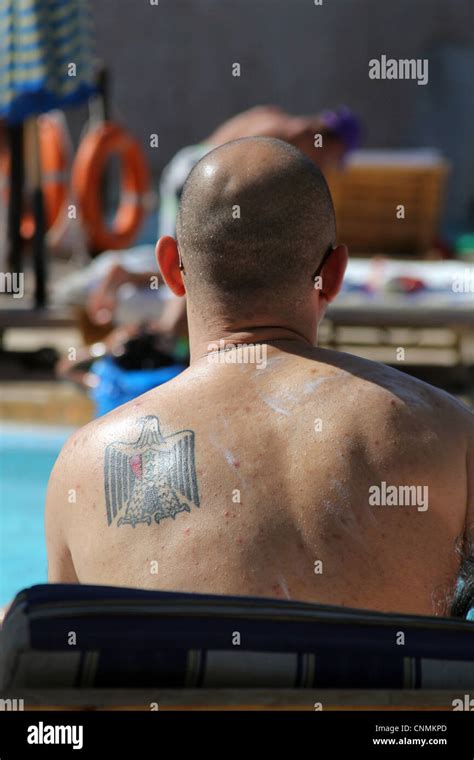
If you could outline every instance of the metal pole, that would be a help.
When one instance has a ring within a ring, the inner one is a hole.
[[[24,167],[23,146],[23,123],[8,125],[8,131],[10,154],[10,187],[8,211],[9,264],[12,272],[22,273],[22,242],[20,229],[23,206]]]
[[[28,179],[28,185],[31,195],[31,202],[35,225],[33,241],[33,265],[35,277],[34,308],[39,309],[46,307],[46,282],[47,276],[46,267],[45,234],[45,216],[43,196],[41,181],[41,167],[38,122],[36,117],[32,117],[26,121],[25,135],[26,139],[26,168]]]

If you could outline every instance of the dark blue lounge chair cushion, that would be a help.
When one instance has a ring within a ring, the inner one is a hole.
[[[436,618],[404,616],[282,600],[149,591],[112,587],[58,584],[35,586],[18,594],[6,618],[0,640],[0,688],[33,687],[202,687],[373,688],[469,688],[474,686],[474,627],[469,622]]]

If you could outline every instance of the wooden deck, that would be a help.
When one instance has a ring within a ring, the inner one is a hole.
[[[460,696],[459,691],[372,690],[252,689],[202,689],[198,690],[158,689],[70,689],[58,689],[44,690],[26,689],[0,694],[0,699],[23,699],[25,710],[54,710],[77,711],[131,710],[148,711],[155,709],[166,711],[206,711],[210,710],[227,711],[249,710],[256,711],[314,711],[322,707],[322,711],[368,711],[372,710],[383,711],[423,710],[453,711],[452,702]]]

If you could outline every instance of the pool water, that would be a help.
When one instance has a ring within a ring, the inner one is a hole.
[[[51,470],[63,444],[73,430],[69,428],[52,428],[2,423],[0,429],[0,606],[9,602],[20,589],[47,581],[47,564],[44,525],[44,509],[47,484]]]

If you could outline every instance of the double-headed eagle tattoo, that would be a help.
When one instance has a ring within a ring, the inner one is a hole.
[[[140,420],[142,427],[138,438],[134,443],[114,442],[106,446],[104,468],[106,509],[108,525],[112,524],[119,512],[125,508],[124,512],[117,521],[116,525],[130,524],[133,528],[139,523],[151,524],[153,519],[158,523],[168,517],[174,519],[179,512],[191,512],[191,505],[200,506],[195,466],[194,435],[193,430],[183,430],[165,437],[161,433],[157,416],[146,416]]]

